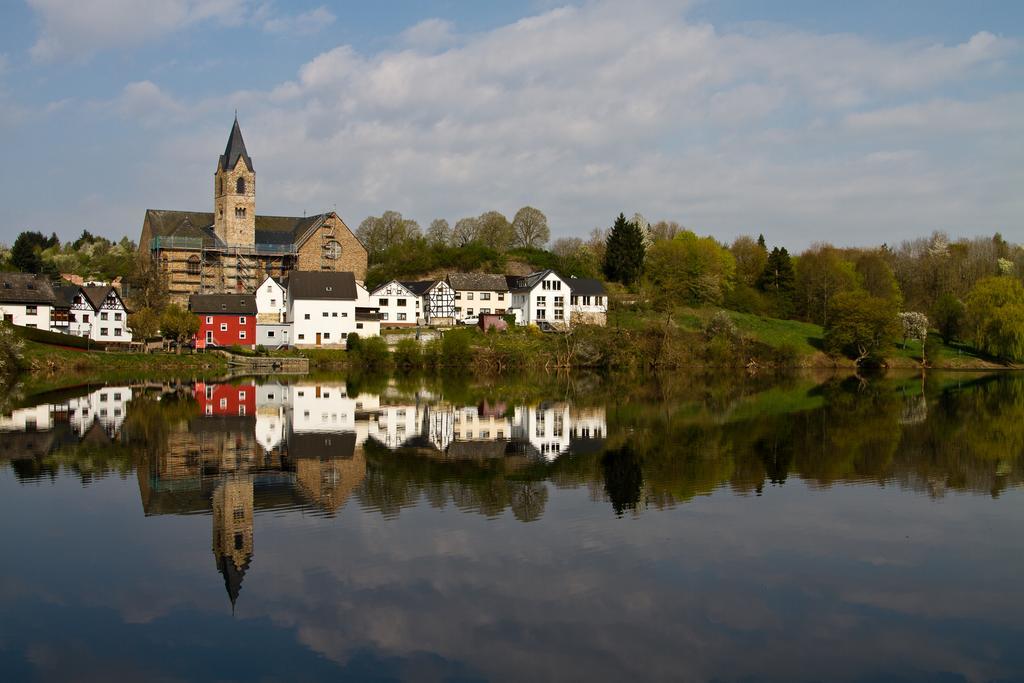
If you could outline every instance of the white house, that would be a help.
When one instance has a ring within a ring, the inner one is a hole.
[[[19,326],[49,330],[51,326],[51,319],[56,299],[53,289],[46,278],[35,274],[11,272],[0,273],[0,309],[4,321]]]
[[[570,316],[574,324],[582,323],[603,326],[607,324],[608,301],[606,292],[602,283],[594,279],[569,277],[568,282],[571,291],[570,302]]]
[[[359,306],[360,290],[352,272],[319,272],[293,271],[287,281],[287,293],[286,320],[291,326],[292,344],[298,347],[343,347],[349,334],[357,332],[361,335],[372,336],[379,333],[379,321],[375,325],[376,314],[373,308]],[[370,300],[368,293],[363,295],[367,304]]]
[[[455,306],[455,318],[459,321],[482,314],[505,314],[510,306],[510,294],[506,276],[499,274],[473,273],[450,273],[446,280],[454,292]]]
[[[424,323],[431,325],[452,325],[455,321],[455,299],[454,292],[448,283],[443,280],[425,280],[427,281],[405,282],[401,283],[420,298],[421,316]]]
[[[381,323],[378,309],[376,305],[376,300],[363,285],[357,282],[356,321],[356,332],[362,336],[380,336]]]
[[[53,329],[76,336],[88,338],[98,343],[129,343],[132,339],[132,333],[127,322],[129,313],[117,289],[109,285],[100,285],[78,286],[73,285],[58,288],[56,293],[58,310],[67,310],[67,316],[54,315]],[[66,326],[61,326],[58,321],[63,317],[66,321]]]
[[[422,303],[419,296],[403,283],[393,279],[373,290],[370,294],[379,311],[381,327],[414,327],[421,316],[421,307]]]
[[[536,324],[544,322],[557,326],[565,326],[570,323],[571,313],[569,302],[571,289],[567,281],[552,270],[544,270],[519,278],[514,278],[510,283],[510,289],[512,302],[511,307],[516,313],[517,323],[523,325]]]
[[[291,325],[286,321],[287,307],[287,292],[284,286],[275,278],[268,276],[259,286],[256,291],[257,318],[256,331],[256,344],[271,348],[286,346],[291,343]]]

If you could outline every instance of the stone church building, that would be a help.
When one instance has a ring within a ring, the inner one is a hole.
[[[145,216],[138,248],[157,261],[166,280],[171,301],[184,305],[193,293],[253,292],[268,275],[281,279],[293,270],[314,271],[349,271],[359,283],[365,279],[368,255],[364,247],[336,212],[300,217],[256,215],[256,178],[252,160],[247,152],[236,117],[223,155],[219,158],[214,176],[214,212],[207,212],[148,209]]]

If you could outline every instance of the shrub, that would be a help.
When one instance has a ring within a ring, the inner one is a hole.
[[[447,366],[462,367],[468,366],[472,360],[471,339],[473,331],[465,329],[452,329],[443,335],[441,344],[442,356],[442,364]]]
[[[721,310],[714,313],[704,326],[704,333],[706,338],[710,340],[718,338],[725,338],[731,341],[737,339],[739,335],[738,329],[732,319],[726,311]]]
[[[369,338],[359,340],[358,348],[356,352],[359,358],[364,365],[372,367],[379,367],[385,364],[388,360],[390,355],[386,341],[380,337],[367,337]]]
[[[397,343],[393,356],[395,364],[399,367],[404,368],[408,368],[419,367],[423,362],[420,344],[415,339],[406,337],[402,339]]]
[[[24,344],[22,340],[15,332],[12,325],[3,322],[0,326],[0,375],[7,375],[15,373],[23,367],[23,361],[22,352]]]
[[[354,332],[348,335],[346,341],[346,349],[351,352],[358,352],[359,350],[361,340],[359,334]]]

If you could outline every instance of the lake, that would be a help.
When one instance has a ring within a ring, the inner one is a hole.
[[[217,383],[93,387],[36,397],[9,396],[0,416],[0,524],[5,550],[0,572],[0,679],[15,680],[331,680],[971,681],[1024,681],[1024,376],[951,374],[878,379],[701,377],[681,374],[661,377],[514,377],[502,379],[326,376],[279,381],[235,379]]]

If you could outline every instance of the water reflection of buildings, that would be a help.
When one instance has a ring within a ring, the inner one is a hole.
[[[139,403],[139,411],[157,410],[160,420],[136,422],[140,432],[162,424],[155,441],[148,441],[136,467],[144,510],[147,515],[210,513],[212,522],[212,553],[233,607],[254,557],[256,512],[295,507],[315,508],[322,514],[335,514],[358,490],[366,477],[368,449],[401,451],[444,460],[503,460],[508,467],[545,462],[575,451],[587,451],[603,442],[606,427],[604,408],[576,408],[565,402],[544,403],[531,407],[487,402],[459,407],[423,391],[410,396],[365,394],[351,395],[345,383],[195,383],[185,401],[180,393],[160,394],[158,400]],[[107,444],[119,437],[132,400],[140,395],[128,387],[106,387],[70,399],[18,409],[0,417],[0,450],[16,449],[9,457],[43,457],[60,446],[92,442]]]

